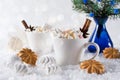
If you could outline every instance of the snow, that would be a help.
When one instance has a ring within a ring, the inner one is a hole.
[[[120,59],[108,59],[102,58],[104,57],[100,55],[95,59],[97,60],[104,64],[105,68],[105,73],[101,75],[93,74],[89,74],[82,70],[80,70],[79,65],[71,65],[63,67],[59,67],[62,69],[57,72],[57,73],[50,75],[43,75],[41,71],[38,70],[30,74],[21,74],[17,73],[12,69],[11,69],[6,66],[5,67],[7,61],[8,62],[10,57],[16,53],[10,52],[7,48],[7,43],[9,39],[8,34],[12,32],[13,34],[15,31],[15,29],[13,28],[17,27],[21,28],[23,31],[23,28],[21,24],[21,20],[25,19],[28,23],[28,24],[35,25],[45,25],[43,24],[48,23],[51,25],[55,27],[68,28],[75,27],[79,27],[83,26],[84,22],[86,18],[84,14],[80,14],[72,10],[72,5],[71,0],[0,0],[0,61],[1,59],[0,66],[0,80],[120,80],[119,75],[120,77]],[[119,32],[120,28],[119,26],[120,20],[118,19],[114,21],[113,20],[109,20],[107,24],[107,28],[110,34],[116,48],[120,49],[120,37]],[[94,21],[91,25],[90,30],[90,34],[93,30],[95,28],[91,26],[95,26]]]
[[[95,58],[96,60],[102,62],[100,63],[104,64],[105,68],[105,73],[100,75],[94,74],[89,74],[85,71],[80,69],[79,67],[79,63],[78,65],[73,65],[63,66],[58,69],[61,69],[56,72],[57,73],[47,75],[43,73],[45,71],[43,68],[43,72],[40,69],[42,68],[38,66],[36,68],[35,66],[34,72],[33,72],[29,74],[23,74],[15,72],[16,71],[12,69],[14,68],[8,68],[10,67],[6,66],[6,63],[9,59],[14,53],[13,54],[11,53],[7,53],[7,51],[3,51],[2,53],[1,51],[2,56],[0,56],[1,61],[0,66],[0,80],[120,80],[119,78],[120,72],[120,59],[106,59],[102,57],[104,56],[100,55]],[[85,55],[88,59],[88,57],[93,56],[89,53],[88,55],[88,53]]]

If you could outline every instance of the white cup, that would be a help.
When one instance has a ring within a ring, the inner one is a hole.
[[[84,50],[90,45],[94,45],[95,46],[97,50],[94,56],[91,58],[89,59],[94,59],[99,53],[99,46],[95,43],[89,43],[91,42],[86,43],[85,39],[69,39],[57,38],[53,38],[53,45],[55,53],[55,55],[56,63],[61,66],[70,65],[75,65],[79,63],[80,63],[80,56],[83,51]]]
[[[36,53],[41,54],[41,52],[46,53],[50,51],[51,51],[52,47],[52,43],[51,40],[52,42],[51,33],[49,32],[26,32],[27,37],[28,41],[28,43],[31,49],[36,52]]]

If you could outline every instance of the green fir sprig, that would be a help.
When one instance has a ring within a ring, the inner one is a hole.
[[[120,0],[72,0],[73,4],[73,9],[79,12],[83,12],[87,13],[92,17],[107,17],[116,18],[120,18],[120,8],[117,6],[120,6],[119,2],[120,4]]]

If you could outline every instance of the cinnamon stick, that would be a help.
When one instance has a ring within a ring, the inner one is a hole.
[[[80,30],[84,31],[88,29],[90,25],[91,21],[90,19],[86,19],[86,20],[82,29]]]
[[[90,26],[91,20],[90,19],[86,19],[86,20],[82,29],[80,27],[80,31],[83,33],[83,37],[86,38],[88,37],[86,36],[90,34],[88,33],[87,33]]]
[[[29,27],[26,22],[27,21],[23,20],[21,21],[25,28],[26,29],[30,28]]]

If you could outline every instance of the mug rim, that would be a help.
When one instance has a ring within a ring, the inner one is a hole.
[[[79,39],[81,38],[77,39],[79,38],[72,39],[62,38],[55,36],[57,37],[52,37],[55,39],[66,40],[86,40],[88,39],[84,38]]]
[[[51,34],[51,32],[35,32],[37,31],[30,32],[32,31],[28,32],[30,31],[25,31],[26,34]]]

